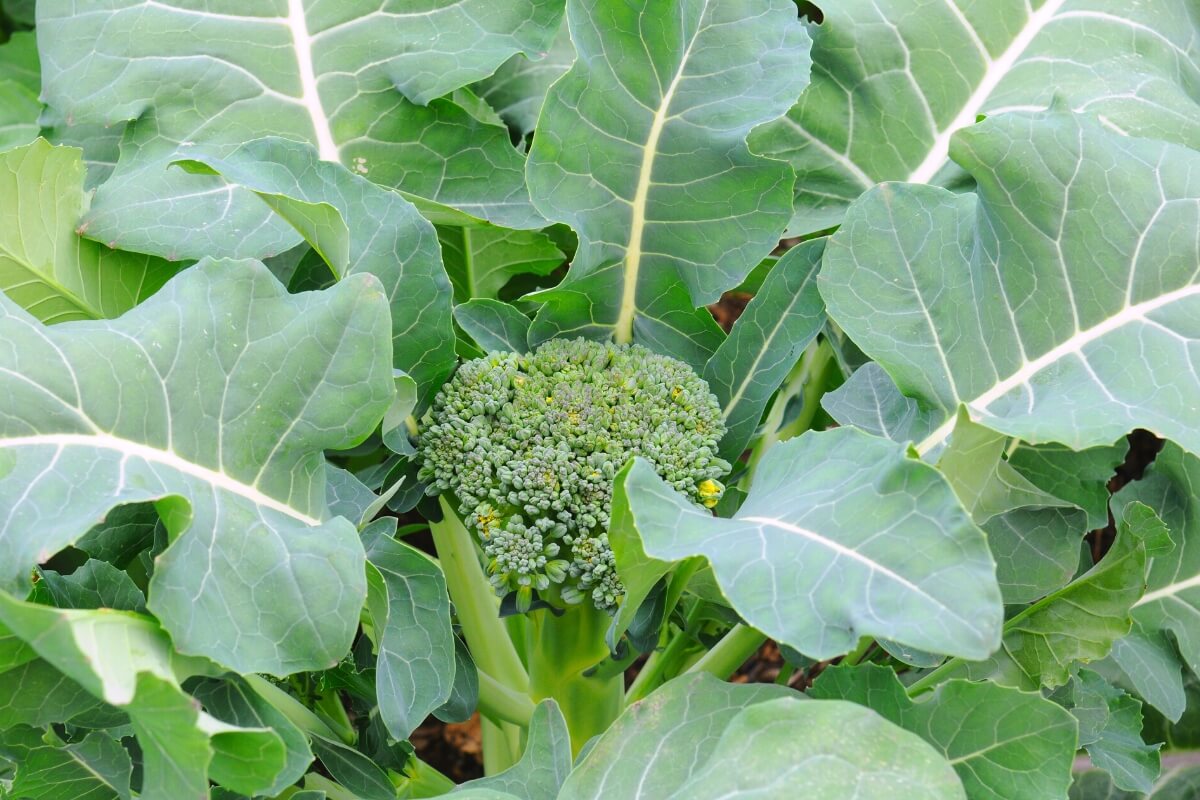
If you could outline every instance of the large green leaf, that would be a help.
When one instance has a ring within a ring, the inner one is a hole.
[[[639,342],[697,364],[719,341],[719,332],[707,313],[692,311],[736,285],[775,246],[789,215],[792,175],[788,165],[751,155],[744,141],[752,127],[782,115],[808,80],[808,39],[790,0],[694,0],[616,4],[596,0],[568,0],[567,17],[579,59],[550,89],[535,133],[526,171],[535,206],[548,218],[570,224],[581,240],[577,254],[563,286],[534,296],[546,302],[534,325],[535,341],[573,332]]]
[[[610,538],[622,577],[630,566],[645,570],[646,557],[665,564],[700,555],[709,560],[722,593],[746,623],[813,658],[827,658],[847,652],[864,635],[881,637],[927,651],[985,658],[999,643],[1002,609],[993,561],[983,535],[958,502],[946,481],[933,467],[908,457],[903,446],[847,428],[823,432],[811,432],[773,447],[759,464],[749,494],[732,519],[717,518],[671,490],[644,461],[636,460],[617,489]]]
[[[793,248],[777,262],[724,341],[705,366],[703,375],[720,404],[727,431],[720,444],[722,457],[732,461],[737,459],[750,441],[770,398],[825,323],[824,306],[816,287],[816,279],[825,240],[815,240]]]
[[[208,715],[179,687],[178,676],[188,670],[178,659],[167,635],[153,620],[126,612],[62,610],[19,601],[0,591],[0,620],[34,647],[39,656],[99,698],[128,712],[142,752],[144,769],[141,797],[151,800],[172,800],[205,795],[210,778],[236,791],[253,794],[269,789],[285,766],[286,752],[282,740],[271,729],[235,727]]]
[[[120,157],[112,176],[99,189],[87,219],[89,235],[143,251],[184,256],[260,256],[281,252],[296,238],[247,193],[235,191],[216,178],[183,174],[164,168],[179,143],[230,145],[273,134],[314,144],[323,160],[338,161],[379,183],[510,226],[537,227],[544,222],[531,208],[523,179],[523,159],[502,125],[485,122],[444,94],[490,74],[514,53],[538,54],[546,49],[560,24],[562,3],[555,0],[469,0],[420,4],[397,10],[373,0],[324,3],[313,0],[247,0],[234,7],[216,0],[183,3],[116,0],[85,10],[66,0],[49,0],[38,5],[48,122],[57,126],[102,124],[124,129]]]
[[[813,82],[785,118],[751,137],[755,150],[789,160],[797,170],[795,233],[821,229],[838,222],[848,203],[880,181],[954,183],[962,174],[946,164],[952,134],[985,116],[1047,107],[1055,93],[1065,93],[1075,109],[1100,115],[1111,128],[1136,136],[1162,138],[1195,146],[1200,143],[1200,109],[1193,88],[1200,73],[1200,39],[1194,34],[1200,19],[1189,4],[1160,0],[1132,4],[1101,0],[987,0],[840,0],[822,5],[824,23],[813,28]]]
[[[786,689],[770,685],[731,685],[702,674],[679,677],[629,708],[586,754],[564,784],[559,800],[658,798],[758,798],[786,796],[800,787],[811,797],[879,797],[964,798],[962,787],[949,764],[922,741],[866,709],[840,701],[805,701]]]
[[[1077,724],[1069,712],[1038,694],[999,686],[988,682],[949,681],[918,703],[910,699],[892,669],[869,665],[857,668],[837,666],[824,670],[809,692],[812,697],[850,700],[865,705],[895,724],[922,737],[944,755],[955,768],[971,800],[1007,800],[1011,798],[1061,798],[1070,786],[1072,765],[1077,745]]]
[[[381,281],[391,306],[393,363],[417,382],[421,399],[428,400],[455,366],[450,285],[440,259],[435,230],[407,200],[335,164],[324,162],[312,147],[285,139],[267,138],[241,145],[223,157],[210,148],[184,147],[188,167],[198,163],[254,193],[295,228],[317,250],[339,279],[359,273],[370,273]]]
[[[289,295],[260,263],[207,261],[179,275],[150,300],[114,321],[76,322],[46,328],[0,296],[0,361],[0,507],[8,510],[0,534],[0,587],[12,590],[25,586],[30,568],[87,533],[115,505],[157,500],[173,542],[156,560],[147,603],[184,653],[203,654],[238,670],[277,673],[329,667],[351,644],[366,591],[362,545],[351,521],[327,518],[322,452],[355,444],[373,431],[394,395],[387,302],[373,276],[354,276],[323,292]]]
[[[893,377],[903,392],[942,411],[943,424],[917,446],[924,453],[946,441],[960,403],[981,424],[1031,442],[1060,442],[1076,449],[1109,444],[1135,426],[1148,428],[1200,451],[1200,429],[1191,422],[1200,401],[1194,320],[1200,313],[1200,239],[1177,235],[1200,225],[1200,153],[1174,145],[1116,135],[1089,117],[1056,108],[1046,112],[1008,114],[958,133],[951,148],[954,156],[978,181],[978,195],[956,195],[937,187],[887,184],[865,194],[848,213],[845,224],[829,241],[819,282],[831,317]]]
[[[154,257],[112,250],[96,242],[81,238],[75,229],[86,200],[83,189],[84,168],[79,149],[52,146],[42,139],[0,155],[0,216],[6,221],[0,228],[0,290],[47,325],[65,321],[117,317],[154,293],[177,271],[178,266]]]
[[[1141,480],[1127,485],[1114,499],[1114,508],[1120,508],[1130,501],[1139,501],[1151,506],[1171,530],[1177,546],[1171,553],[1152,559],[1145,594],[1135,603],[1133,614],[1139,624],[1152,631],[1159,630],[1172,633],[1178,644],[1180,653],[1194,674],[1200,675],[1200,458],[1185,452],[1173,443],[1167,443]]]

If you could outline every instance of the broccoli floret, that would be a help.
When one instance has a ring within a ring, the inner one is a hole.
[[[714,507],[725,489],[719,480],[731,466],[717,455],[718,442],[725,432],[718,403],[705,382],[685,364],[637,345],[610,345],[579,339],[549,341],[530,354],[496,353],[464,363],[436,397],[429,422],[420,437],[421,479],[429,481],[429,494],[451,493],[457,498],[459,515],[475,530],[483,546],[492,583],[500,595],[516,592],[518,608],[528,609],[535,591],[543,594],[552,587],[564,603],[578,603],[588,598],[599,609],[613,611],[623,593],[607,537],[614,476],[632,456],[644,457],[664,480],[702,506]]]

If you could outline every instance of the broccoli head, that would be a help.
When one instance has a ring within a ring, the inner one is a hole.
[[[519,609],[528,609],[534,592],[556,594],[567,604],[587,600],[611,613],[623,593],[607,538],[614,476],[634,455],[646,459],[664,480],[702,506],[713,507],[725,489],[718,479],[731,469],[716,453],[725,430],[719,405],[706,383],[685,364],[637,345],[611,345],[580,339],[549,341],[530,354],[495,353],[464,363],[438,394],[420,439],[421,479],[430,481],[429,494],[453,493],[464,522],[476,531],[487,558],[491,581],[500,595],[515,592]]]

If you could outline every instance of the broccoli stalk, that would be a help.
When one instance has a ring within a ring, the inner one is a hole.
[[[622,708],[620,674],[602,681],[583,673],[608,655],[603,635],[624,594],[607,537],[614,477],[633,456],[645,458],[665,481],[703,507],[714,507],[725,489],[719,480],[731,467],[716,454],[725,430],[718,401],[688,365],[637,345],[612,345],[580,340],[551,340],[530,354],[496,353],[464,363],[438,394],[420,438],[421,478],[475,537],[488,580],[496,595],[510,596],[517,610],[528,613],[522,673],[513,664],[518,650],[494,619],[494,605],[482,604],[469,579],[447,580],[469,645],[475,654],[500,648],[479,660],[482,671],[535,699],[554,697],[564,709],[576,751],[593,734],[603,730]],[[440,557],[461,572],[468,558],[445,531],[434,531]],[[492,620],[464,618],[492,614]],[[558,617],[543,605],[566,613]]]

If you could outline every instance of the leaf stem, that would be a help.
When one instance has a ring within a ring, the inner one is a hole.
[[[535,707],[533,701],[525,694],[514,691],[479,668],[479,699],[478,706],[481,714],[497,723],[508,722],[525,728],[529,724]]]
[[[429,523],[438,557],[465,640],[480,669],[499,682],[516,691],[527,692],[529,687],[528,676],[499,613],[499,602],[479,562],[471,535],[443,497],[439,500],[444,515],[441,521]]]
[[[915,697],[927,691],[931,690],[938,684],[963,668],[966,662],[959,658],[951,658],[912,684],[907,689],[908,697]]]
[[[822,338],[810,344],[798,362],[791,371],[773,400],[762,428],[763,433],[752,449],[747,461],[747,471],[742,485],[749,485],[760,461],[775,444],[795,436],[809,429],[819,408],[819,401],[824,389],[825,379],[829,366],[834,360],[833,347],[827,339]],[[787,408],[796,396],[803,396],[801,409],[797,418],[785,426],[784,419]]]
[[[854,650],[843,657],[840,664],[850,666],[855,666],[859,664],[869,655],[875,644],[875,640],[871,636],[861,637]]]
[[[702,603],[697,603],[687,615],[683,628],[668,643],[665,648],[653,652],[650,656],[626,693],[624,702],[627,706],[642,699],[661,684],[668,672],[687,650],[688,646],[696,642],[691,632],[697,623],[702,612]]]
[[[721,640],[698,661],[687,670],[687,673],[708,672],[723,680],[727,679],[759,649],[768,637],[749,626],[739,623],[727,632]]]

